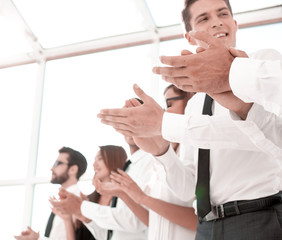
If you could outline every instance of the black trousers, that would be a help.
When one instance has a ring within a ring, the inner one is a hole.
[[[196,240],[282,240],[282,203],[260,211],[247,213],[243,214],[207,222],[198,223],[196,238]]]

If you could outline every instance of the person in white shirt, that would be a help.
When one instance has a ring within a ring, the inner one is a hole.
[[[163,166],[155,160],[154,163],[154,167],[155,173],[151,181],[150,191],[146,193],[140,189],[131,177],[122,170],[117,171],[121,174],[112,173],[111,178],[116,181],[112,183],[113,185],[111,192],[116,186],[116,191],[123,191],[124,194],[120,195],[120,198],[127,202],[125,198],[132,198],[138,205],[129,206],[136,216],[140,218],[148,228],[148,239],[153,240],[188,239],[187,240],[195,238],[195,232],[197,224],[197,219],[193,209],[191,208],[194,198],[189,201],[181,201],[171,192],[166,183],[166,176]],[[174,113],[183,114],[188,101],[194,94],[185,92],[177,88],[173,85],[169,85],[164,91],[165,103],[167,111]],[[171,143],[172,147],[177,154],[181,153],[179,143]],[[107,192],[109,186],[100,185],[100,191]],[[127,100],[127,107],[132,107],[129,102]],[[140,204],[142,208],[140,212]]]
[[[250,57],[244,52],[218,44],[214,40],[205,36],[200,39],[207,43],[208,47],[205,51],[199,54],[185,54],[185,56],[161,56],[161,62],[172,67],[156,67],[152,70],[157,74],[161,74],[163,79],[186,91],[214,93],[221,93],[231,91],[239,98],[248,103],[255,102],[261,105],[267,110],[281,117],[282,115],[282,57],[280,53],[274,50],[269,49],[266,53],[264,52],[262,57],[257,59]],[[184,24],[189,27],[188,18]],[[192,29],[186,27],[187,33]],[[195,35],[199,37],[199,34],[191,33],[191,35]]]
[[[84,173],[87,167],[87,162],[85,157],[79,152],[71,148],[67,147],[62,147],[59,151],[59,155],[52,168],[51,167],[52,174],[51,183],[55,184],[59,184],[69,192],[77,195],[81,194],[77,183],[79,179]],[[45,233],[44,237],[40,235],[29,227],[18,236],[14,236],[18,240],[39,240],[43,239],[60,240],[67,240],[67,233],[65,229],[67,224],[73,224],[71,217],[68,222],[56,215],[51,214],[48,222]],[[49,220],[52,218],[54,220]]]
[[[127,159],[127,155],[125,151],[121,146],[109,145],[104,146],[100,146],[98,151],[95,157],[95,160],[93,165],[95,173],[92,182],[94,186],[96,181],[98,180],[104,183],[111,181],[110,176],[111,171],[117,171],[118,168],[123,168],[124,165]],[[66,229],[68,236],[67,240],[82,240],[86,239],[88,240],[95,239],[99,240],[106,239],[107,235],[107,230],[102,228],[97,227],[94,229],[90,226],[86,225],[90,232],[85,232],[84,228],[85,228],[82,224],[84,221],[89,222],[91,221],[86,219],[80,216],[74,216],[75,219],[79,219],[80,221],[76,220],[74,225],[69,225]],[[112,200],[112,196],[108,195],[102,195],[98,193],[96,188],[94,192],[87,196],[81,196],[86,200],[105,206],[109,206]],[[63,189],[59,193],[61,198],[68,197],[68,193]],[[72,215],[68,213],[61,214],[60,209],[53,206],[53,210],[64,216]],[[51,199],[50,201],[51,205],[56,203],[57,199]],[[74,234],[74,228],[78,228],[77,227],[81,228]]]
[[[143,240],[147,239],[147,226],[139,219],[135,215],[129,208],[130,202],[125,203],[122,199],[118,198],[115,207],[105,206],[85,200],[68,193],[62,193],[65,194],[65,198],[59,201],[52,202],[53,206],[63,213],[73,214],[78,218],[84,221],[84,224],[93,232],[97,232],[103,229],[108,230],[112,230],[112,234],[111,237],[107,236],[102,238],[98,238],[98,240],[112,239],[113,240]],[[129,146],[131,154],[130,160],[131,162],[127,169],[127,173],[133,178],[144,192],[149,187],[149,183],[153,172],[153,160],[151,155],[141,150],[136,146],[131,138],[126,137],[125,139]],[[95,186],[98,191],[98,184],[108,184],[97,181]],[[106,195],[102,192],[100,192],[101,196]],[[133,199],[130,203],[134,204]]]
[[[167,141],[159,137],[157,141],[150,137],[162,135],[166,140],[190,144],[198,148],[210,149],[210,202],[213,212],[199,220],[196,239],[282,239],[282,209],[281,199],[282,181],[281,156],[282,141],[281,137],[282,125],[282,119],[265,110],[257,104],[248,104],[235,97],[231,91],[219,94],[207,92],[215,99],[212,105],[212,117],[200,115],[205,95],[198,93],[190,100],[187,106],[189,116],[183,116],[163,112],[156,102],[135,85],[135,92],[145,102],[141,107],[129,109],[102,109],[99,115],[103,123],[113,126],[116,130],[126,135],[135,136],[138,140],[138,145],[155,156],[165,168],[169,187],[182,200],[186,200],[194,196],[194,188],[197,177],[196,171],[191,167],[183,168]],[[227,0],[200,0],[192,1],[186,0],[186,7],[184,11],[189,15],[188,20],[193,29],[201,32],[185,34],[190,43],[194,43],[206,48],[202,40],[208,38],[208,44],[215,42],[218,46],[223,43],[226,48],[235,47],[237,23],[232,19],[231,8]],[[221,72],[222,68],[215,68],[206,74],[202,69],[203,64],[199,64],[198,71],[209,76]],[[179,64],[176,82],[181,82],[186,70]],[[242,129],[249,129],[252,134],[245,134],[232,119],[241,122]],[[195,165],[197,167],[198,149],[195,149],[194,156]],[[264,58],[266,51],[262,54],[254,54],[253,57]],[[220,67],[229,68],[228,61]],[[215,59],[207,63],[212,66]],[[133,125],[134,119],[138,119],[137,124]],[[206,51],[202,51],[202,59]],[[191,54],[186,51],[183,55]],[[221,50],[221,54],[227,53]],[[228,57],[232,58],[228,51]],[[254,135],[256,139],[249,137]]]

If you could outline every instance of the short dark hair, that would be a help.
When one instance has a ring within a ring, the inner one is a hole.
[[[184,23],[186,31],[188,32],[192,30],[191,23],[190,25],[191,16],[190,9],[191,5],[198,1],[199,0],[185,0],[184,5],[184,9],[182,11],[182,19]],[[233,17],[233,15],[231,5],[230,6],[229,0],[223,0],[227,5]]]
[[[63,148],[59,149],[59,153],[68,153],[69,155],[68,160],[69,166],[77,165],[78,167],[78,171],[76,176],[78,180],[85,172],[87,168],[87,161],[86,159],[80,152],[68,147],[61,147]]]

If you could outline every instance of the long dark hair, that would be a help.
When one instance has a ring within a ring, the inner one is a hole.
[[[124,164],[125,163],[127,159],[127,155],[125,151],[121,146],[110,145],[107,145],[103,146],[99,146],[101,154],[106,165],[110,172],[113,171],[117,171],[117,167],[118,168],[122,169]],[[88,196],[89,201],[93,202],[98,203],[101,195],[95,190],[94,192],[89,195]]]

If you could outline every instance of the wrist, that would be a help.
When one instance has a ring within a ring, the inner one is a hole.
[[[143,192],[143,194],[139,197],[138,204],[141,204],[146,206],[148,201],[149,196]]]

